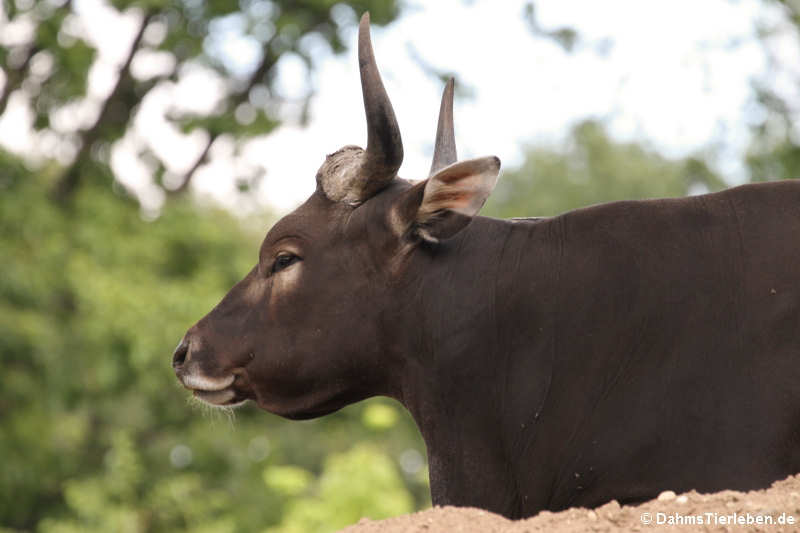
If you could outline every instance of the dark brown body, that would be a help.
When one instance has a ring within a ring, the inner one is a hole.
[[[598,505],[612,499],[639,502],[667,489],[708,491],[759,488],[800,469],[800,181],[744,186],[719,193],[682,199],[615,203],[577,210],[558,217],[519,223],[476,218],[462,237],[437,253],[451,256],[424,266],[423,288],[411,291],[432,296],[420,304],[430,331],[420,339],[420,353],[431,346],[403,400],[415,415],[429,448],[434,503],[486,507],[509,516],[527,516],[543,509]],[[472,309],[468,319],[451,321],[452,308]]]

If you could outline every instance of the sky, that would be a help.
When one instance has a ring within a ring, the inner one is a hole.
[[[411,47],[431,66],[456,73],[456,82],[469,88],[474,97],[456,100],[454,112],[459,157],[498,155],[506,167],[520,165],[525,144],[559,144],[573,124],[590,117],[605,120],[616,139],[643,140],[667,155],[676,157],[716,147],[721,148],[720,171],[735,182],[744,178],[738,155],[748,145],[748,124],[757,119],[748,78],[765,75],[766,58],[755,36],[755,20],[769,18],[762,1],[642,2],[638,0],[592,1],[565,0],[536,2],[537,18],[544,29],[574,26],[582,40],[571,54],[551,40],[533,36],[523,16],[524,2],[508,2],[440,0],[412,5],[393,25],[372,30],[376,57],[401,128],[406,156],[399,175],[415,180],[428,176],[442,83],[425,73],[412,56]],[[365,131],[357,62],[354,50],[343,56],[326,58],[311,79],[317,93],[312,102],[310,123],[306,129],[288,122],[266,138],[251,143],[244,157],[268,169],[260,198],[280,209],[290,209],[314,191],[314,176],[324,157],[344,144],[365,144]],[[288,61],[282,70],[281,92],[288,96],[304,91],[304,72]],[[224,163],[212,165],[196,177],[198,190],[214,191]],[[355,27],[349,40],[356,41]]]
[[[761,0],[721,0],[654,2],[635,0],[537,0],[535,17],[545,31],[569,26],[577,30],[580,39],[571,54],[552,40],[534,35],[523,16],[525,1],[441,0],[434,2],[406,2],[397,22],[372,30],[376,58],[400,125],[406,156],[399,175],[412,179],[425,178],[429,169],[442,83],[424,71],[414,56],[441,70],[455,72],[457,84],[471,95],[457,98],[454,108],[456,137],[460,158],[497,154],[507,169],[520,164],[526,144],[560,146],[572,125],[587,118],[602,119],[616,139],[641,141],[671,157],[714,152],[713,164],[732,183],[745,179],[740,157],[749,142],[749,126],[760,119],[749,81],[757,78],[780,90],[797,91],[793,80],[768,68],[767,57],[755,34],[756,26],[779,20],[778,11]],[[193,180],[194,192],[236,210],[242,209],[232,176],[261,168],[265,173],[254,203],[281,211],[291,210],[313,192],[315,173],[326,155],[347,144],[365,145],[366,135],[355,51],[356,29],[354,24],[343,36],[354,48],[339,57],[311,41],[317,69],[309,76],[298,57],[284,56],[279,65],[278,92],[289,104],[282,109],[283,124],[269,135],[249,141],[237,151],[234,141],[221,136],[213,145],[209,163],[200,169]],[[200,110],[211,107],[223,82],[200,67],[185,68],[180,83],[159,85],[142,103],[134,127],[112,150],[111,164],[122,182],[139,194],[145,209],[158,210],[164,194],[150,182],[153,166],[136,155],[146,145],[168,165],[167,180],[187,169],[203,146],[203,133],[183,134],[164,118],[171,105]],[[100,0],[76,0],[75,35],[86,35],[101,51],[89,77],[90,97],[62,113],[62,123],[91,123],[98,104],[113,84],[115,69],[125,54],[137,22],[137,13],[118,14]],[[258,52],[231,27],[220,24],[206,49],[246,72]],[[47,148],[48,139],[22,134],[26,111],[12,102],[0,123],[0,143],[18,152]],[[137,55],[133,73],[143,77],[170,67],[169,53]],[[783,63],[800,65],[800,55],[794,38],[775,39],[770,49]],[[310,88],[314,90],[307,127],[299,126],[297,104]],[[358,14],[341,7],[336,15],[356,21]],[[57,147],[59,158],[69,160],[71,148]],[[145,38],[158,41],[158,27]]]

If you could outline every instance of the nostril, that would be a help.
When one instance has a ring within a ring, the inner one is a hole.
[[[189,346],[185,339],[183,339],[176,348],[173,354],[173,358],[172,363],[173,367],[177,369],[183,365],[186,359],[188,352],[188,348]]]

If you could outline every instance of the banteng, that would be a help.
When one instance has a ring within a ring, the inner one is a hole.
[[[349,145],[327,157],[317,175],[317,191],[300,207],[273,226],[261,245],[258,264],[201,320],[188,331],[172,358],[177,377],[199,398],[215,405],[234,405],[250,399],[268,411],[292,419],[318,417],[365,398],[380,394],[397,399],[411,412],[427,444],[433,503],[480,507],[515,518],[572,506],[595,506],[611,499],[636,503],[665,490],[753,489],[800,471],[800,181],[748,185],[691,198],[619,202],[581,209],[551,218],[510,221],[476,216],[495,184],[500,164],[494,156],[457,162],[452,123],[452,82],[444,92],[430,177],[417,183],[396,177],[404,154],[399,129],[374,61],[366,14],[359,25],[359,60],[368,131],[367,150]]]

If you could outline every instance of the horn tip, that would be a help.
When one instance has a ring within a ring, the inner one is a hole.
[[[371,50],[366,50],[367,48],[371,49],[370,28],[370,16],[367,10],[361,17],[358,30],[358,38],[359,58],[364,53],[371,53]]]
[[[454,93],[454,78],[450,77],[446,83],[445,87],[442,94],[442,106],[440,110],[440,114],[445,112],[445,107],[452,109]]]
[[[449,102],[452,107],[452,103],[454,92],[454,78],[450,77],[446,83],[443,93],[443,99]]]

